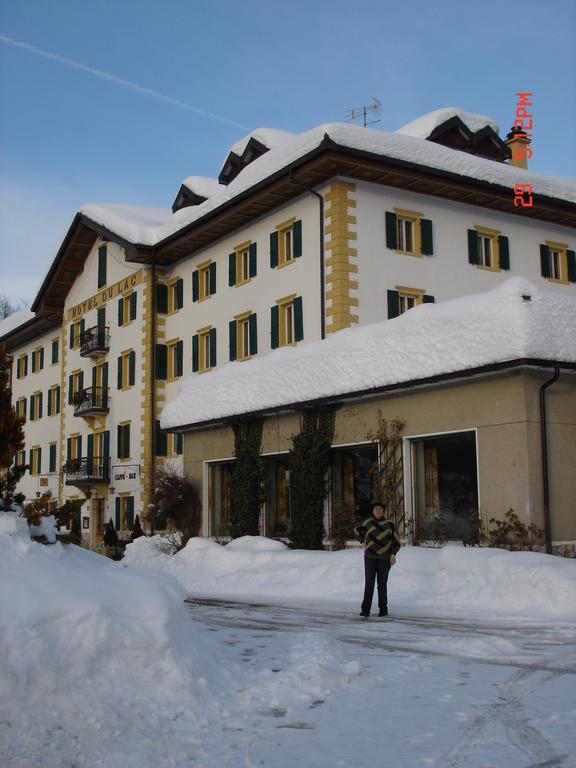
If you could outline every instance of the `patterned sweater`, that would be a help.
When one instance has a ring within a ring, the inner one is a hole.
[[[393,522],[389,520],[383,519],[379,521],[370,516],[358,524],[355,529],[356,534],[361,541],[365,541],[365,556],[371,558],[387,557],[398,552],[401,547],[401,543],[395,526]]]

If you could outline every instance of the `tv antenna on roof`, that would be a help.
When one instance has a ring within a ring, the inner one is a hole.
[[[368,105],[362,106],[357,108],[353,108],[346,113],[346,117],[347,121],[352,122],[362,118],[364,128],[368,125],[380,122],[380,116],[382,112],[382,103],[376,98],[372,96],[372,103]],[[378,116],[374,119],[368,120],[368,118],[373,115]]]

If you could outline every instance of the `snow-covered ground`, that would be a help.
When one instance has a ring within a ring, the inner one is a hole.
[[[576,670],[575,563],[537,554],[455,549],[431,550],[402,549],[390,580],[392,619],[363,621],[357,617],[362,552],[331,553],[294,552],[261,537],[240,539],[225,547],[196,539],[175,557],[160,554],[150,539],[129,546],[128,567],[72,546],[44,546],[30,541],[25,522],[13,515],[0,513],[0,764],[4,768],[152,768],[219,765],[224,768],[358,766],[512,768],[540,765],[574,767],[576,708],[573,692]]]

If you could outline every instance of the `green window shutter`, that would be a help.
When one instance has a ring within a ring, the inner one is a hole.
[[[103,434],[103,448],[104,458],[110,457],[110,433],[107,429]]]
[[[30,418],[31,421],[35,419],[35,399],[34,395],[30,395],[30,406],[29,408]]]
[[[85,330],[85,319],[82,319],[80,322],[79,328],[80,334],[80,341],[82,337],[82,334],[84,334]]]
[[[257,317],[255,313],[252,313],[249,317],[249,337],[250,355],[257,355]]]
[[[229,357],[230,361],[235,361],[237,357],[237,324],[235,320],[229,321]]]
[[[120,459],[124,458],[122,448],[123,426],[117,424],[117,458]]]
[[[88,434],[87,439],[87,457],[88,459],[92,459],[94,455],[94,435],[92,434]]]
[[[422,219],[420,223],[421,225],[421,252],[425,255],[433,255],[433,236],[432,221],[427,219]]]
[[[121,502],[120,497],[116,497],[115,504],[115,527],[117,531],[120,530],[121,521],[120,516],[120,512]]]
[[[109,387],[108,386],[108,375],[109,365],[107,361],[103,366],[102,385],[105,388]]]
[[[294,222],[293,229],[293,253],[295,259],[302,256],[302,220],[298,220]]]
[[[67,438],[67,461],[70,461],[71,459],[71,437]]]
[[[271,309],[271,348],[274,349],[278,348],[279,344],[279,305],[274,305]]]
[[[568,250],[567,253],[568,279],[571,282],[576,282],[576,253],[572,250]]]
[[[124,301],[123,297],[118,299],[117,308],[117,317],[118,325],[120,328],[123,324],[123,311],[124,313],[123,307]]]
[[[251,278],[256,276],[257,272],[257,243],[251,243],[249,247],[249,277]]]
[[[130,320],[135,320],[137,315],[137,292],[133,291],[129,297],[129,303],[130,305],[129,310],[130,316]]]
[[[28,355],[27,353],[24,357],[24,376],[27,376],[28,372]]]
[[[131,453],[130,440],[131,437],[130,432],[130,424],[126,424],[124,428],[124,438],[125,458],[129,458]]]
[[[541,273],[543,277],[547,278],[551,277],[550,260],[550,250],[547,245],[541,244],[540,247]]]
[[[302,297],[296,297],[294,300],[294,316],[295,338],[296,341],[301,341],[304,337],[303,324],[303,320]]]
[[[278,266],[278,232],[276,231],[270,234],[270,267],[274,268]]]
[[[95,365],[92,369],[92,383],[93,393],[95,396],[96,388],[96,379],[97,369]]]
[[[167,377],[167,345],[161,344],[156,344],[156,379],[161,380],[165,380]]]
[[[55,413],[59,415],[61,408],[61,389],[59,385],[56,390],[56,409]]]
[[[74,323],[71,323],[69,329],[69,347],[71,350],[74,346]]]
[[[197,334],[195,334],[192,339],[192,371],[197,372],[199,368],[199,338]]]
[[[26,398],[24,398],[23,405],[24,410],[23,411],[25,419],[27,416],[27,402]]]
[[[73,404],[73,394],[74,396],[73,387],[73,376],[69,374],[68,381],[68,404],[71,405]]]
[[[38,396],[38,418],[40,419],[42,418],[43,404],[43,394],[41,391]]]
[[[160,426],[160,422],[158,419],[156,422],[156,456],[165,457],[167,454],[167,435],[161,430]]]
[[[56,472],[57,448],[56,444],[51,444],[49,447],[49,472],[52,473]]]
[[[52,364],[56,364],[58,362],[59,356],[59,340],[54,340],[52,343]]]
[[[430,295],[424,294],[422,298],[423,303],[435,303],[435,299],[434,296]]]
[[[177,433],[176,436],[176,453],[180,456],[183,452],[183,434],[181,433]]]
[[[468,229],[468,257],[469,263],[474,264],[479,264],[480,262],[479,252],[478,245],[478,232],[473,229]]]
[[[100,329],[104,329],[106,325],[106,311],[105,307],[97,309],[97,327]]]
[[[180,310],[183,306],[183,279],[181,278],[177,280],[176,287],[176,308]]]
[[[385,215],[386,243],[387,248],[394,250],[397,248],[397,217],[395,213],[387,211]]]
[[[168,309],[168,293],[167,286],[163,284],[157,284],[156,289],[156,311],[159,313],[167,313]]]
[[[32,473],[33,457],[33,451],[31,448],[29,451],[29,458],[30,474]]]
[[[42,474],[42,449],[38,447],[37,451],[38,459],[37,470],[38,474]]]
[[[193,302],[197,302],[199,299],[199,271],[195,270],[192,275],[192,296]]]
[[[388,320],[396,317],[400,315],[399,302],[399,292],[395,290],[388,290],[387,293],[388,315]]]
[[[78,379],[79,377],[79,390],[83,390],[84,388],[84,373],[82,370],[79,374]]]
[[[229,286],[233,286],[236,285],[236,253],[229,253]]]
[[[36,357],[37,359],[36,351],[31,352],[31,369],[32,373],[36,372]]]
[[[132,530],[134,526],[134,496],[130,496],[126,498],[126,506],[125,510],[126,520],[126,525],[129,530]]]
[[[129,385],[132,386],[135,384],[135,352],[132,350],[129,354]]]
[[[210,355],[209,366],[214,368],[217,364],[217,359],[216,336],[216,329],[212,328],[209,333],[209,349]]]
[[[98,289],[106,285],[106,279],[107,281],[106,273],[107,247],[106,245],[103,245],[98,248]]]
[[[44,366],[44,349],[43,346],[40,350],[40,359],[39,370],[42,370]]]
[[[181,340],[176,343],[176,369],[175,374],[177,378],[183,375],[183,341]]]
[[[209,267],[210,273],[210,295],[214,295],[216,292],[216,284],[217,286],[216,277],[216,262],[212,262]]]
[[[47,403],[47,415],[50,416],[52,415],[52,398],[50,394],[50,390],[48,390]]]
[[[510,270],[509,242],[508,237],[504,236],[498,236],[499,250],[499,265],[501,270]]]
[[[120,355],[117,360],[117,388],[118,390],[122,389],[123,377],[123,359]]]

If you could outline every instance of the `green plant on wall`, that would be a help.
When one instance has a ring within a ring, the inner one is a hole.
[[[234,538],[244,535],[259,535],[260,508],[263,501],[263,476],[261,454],[263,419],[252,419],[244,421],[237,421],[232,424],[235,441],[234,453],[236,460],[231,481],[231,500],[232,534]]]
[[[378,465],[372,470],[372,477],[374,498],[383,501],[386,517],[394,522],[402,533],[404,529],[403,463],[402,454],[402,443],[405,424],[398,419],[387,420],[378,410],[378,426],[376,431],[367,434],[367,438],[378,445],[379,455]]]
[[[322,549],[324,536],[324,503],[327,493],[326,477],[329,467],[331,446],[334,434],[335,412],[333,408],[318,408],[305,411],[301,417],[301,432],[293,438],[293,447],[290,452],[289,459],[291,498],[291,514],[290,539],[292,547],[303,549]]]

